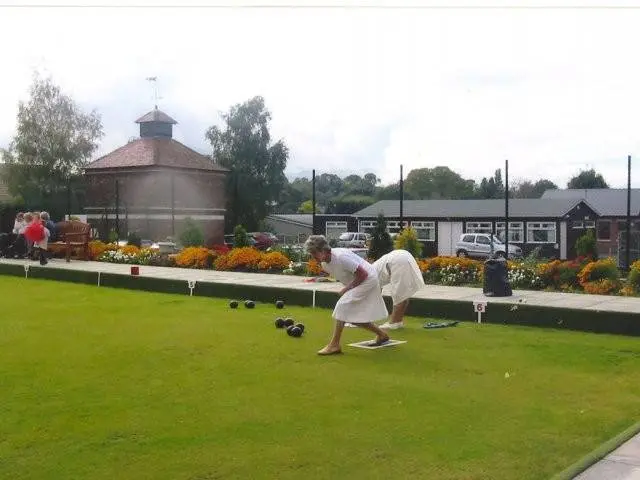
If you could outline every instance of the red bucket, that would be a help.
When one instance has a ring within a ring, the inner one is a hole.
[[[140,275],[139,274],[139,266],[131,266],[131,275],[136,276]]]

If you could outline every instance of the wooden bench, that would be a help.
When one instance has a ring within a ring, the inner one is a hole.
[[[64,221],[56,223],[56,229],[57,241],[48,243],[48,248],[51,253],[65,252],[66,261],[70,262],[71,255],[73,250],[81,249],[82,253],[80,258],[83,260],[89,260],[89,251],[88,244],[90,239],[91,225],[89,224],[77,221]]]

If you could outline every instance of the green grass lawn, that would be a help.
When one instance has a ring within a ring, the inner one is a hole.
[[[638,420],[640,392],[640,342],[635,338],[509,326],[467,323],[443,330],[422,330],[424,319],[408,318],[409,328],[394,335],[408,344],[379,350],[354,349],[345,343],[371,338],[369,332],[345,328],[344,356],[320,357],[314,353],[326,343],[332,328],[329,309],[287,308],[283,311],[307,325],[304,337],[294,340],[272,326],[279,309],[260,303],[255,310],[230,310],[223,300],[119,290],[0,276],[3,303],[0,322],[0,479],[13,479],[269,479],[392,478],[524,480],[548,478]]]

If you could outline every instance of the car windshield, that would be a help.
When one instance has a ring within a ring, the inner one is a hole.
[[[339,238],[339,240],[350,240],[352,236],[352,234],[350,233],[342,233]]]
[[[494,243],[503,244],[503,241],[499,239],[496,235],[491,236],[493,237],[493,241]]]

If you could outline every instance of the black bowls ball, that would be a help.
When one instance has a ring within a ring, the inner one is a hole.
[[[299,328],[300,327],[294,325],[287,328],[287,334],[292,337],[301,337],[303,333],[303,330]]]
[[[285,308],[284,307],[284,301],[280,300],[277,300],[275,303],[276,308],[279,309]]]
[[[233,300],[229,302],[229,307],[233,309],[236,309],[238,306],[238,302],[234,300]]]
[[[281,329],[285,327],[285,321],[283,318],[279,317],[275,319],[275,327],[279,329]]]
[[[245,303],[245,307],[249,309],[251,309],[255,308],[255,302],[251,300],[246,300]]]
[[[305,328],[304,324],[300,323],[294,324],[296,325],[294,326],[300,329],[301,329],[302,333],[304,333]]]
[[[288,327],[293,326],[295,323],[294,319],[289,317],[284,320],[285,322],[285,326]]]

